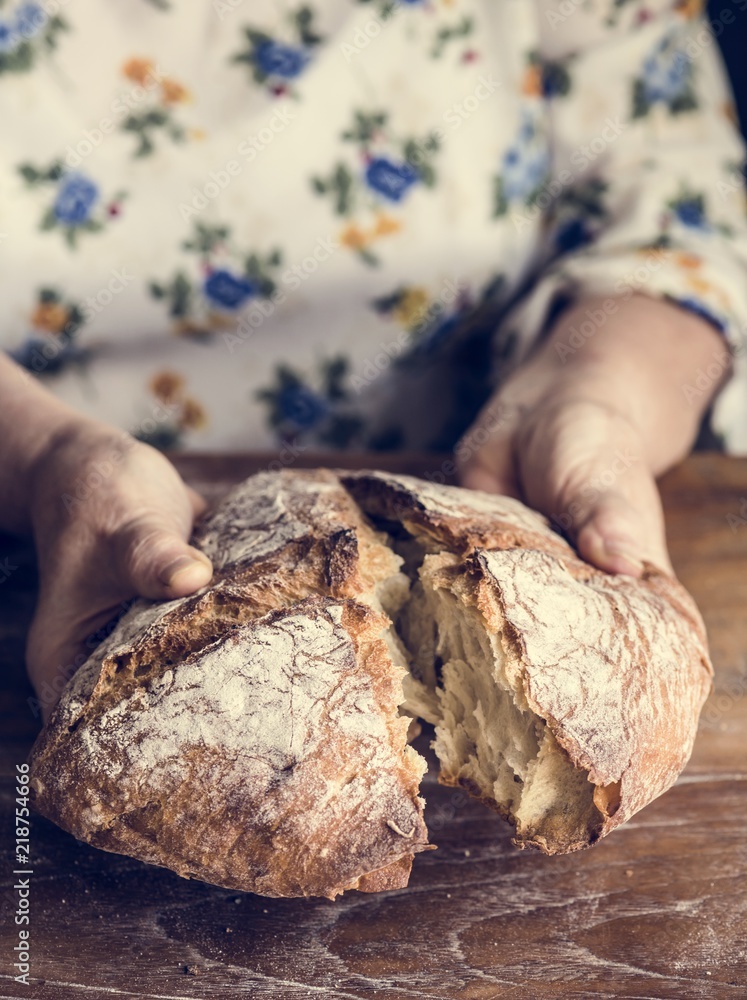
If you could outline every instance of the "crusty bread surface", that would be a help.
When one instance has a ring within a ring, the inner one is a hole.
[[[83,841],[222,886],[276,896],[337,895],[349,889],[376,891],[406,886],[414,856],[429,847],[419,786],[427,764],[406,742],[412,717],[431,723],[442,783],[461,786],[515,824],[515,843],[555,855],[595,843],[672,784],[688,760],[711,676],[704,629],[694,603],[677,581],[648,565],[642,580],[607,575],[583,562],[543,518],[514,500],[385,473],[314,470],[258,474],[238,486],[197,526],[194,541],[214,562],[211,585],[189,598],[158,604],[138,600],[69,683],[31,753],[31,783],[38,810]]]

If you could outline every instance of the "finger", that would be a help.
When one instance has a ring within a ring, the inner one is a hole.
[[[187,596],[210,581],[213,566],[205,555],[187,544],[183,537],[157,520],[140,519],[121,530],[109,543],[110,561],[108,580],[92,580],[81,564],[63,576],[62,566],[55,574],[47,574],[29,634],[26,655],[28,671],[36,692],[44,720],[48,717],[66,682],[91,654],[97,644],[96,632],[109,622],[128,597],[138,595],[155,599]]]
[[[523,491],[529,504],[547,515],[555,528],[564,532],[577,547],[583,558],[606,571],[641,576],[644,559],[670,573],[660,498],[637,431],[624,416],[612,407],[582,399],[575,389],[571,401],[562,396],[547,401],[539,418],[530,416],[516,432],[516,449]]]
[[[30,629],[26,653],[28,672],[34,686],[43,717],[46,721],[66,682],[92,653],[101,637],[97,632],[121,610],[127,598],[136,595],[157,599],[187,596],[207,583],[212,575],[212,566],[205,555],[187,544],[179,535],[141,521],[112,541],[114,555],[110,569],[112,577],[110,581],[91,581],[80,566],[67,578],[46,579]]]
[[[97,644],[97,632],[110,622],[116,612],[114,607],[98,614],[85,623],[72,623],[67,612],[74,609],[61,606],[52,611],[46,603],[40,603],[30,627],[26,650],[26,660],[28,673],[34,687],[42,718],[46,722],[66,683],[90,656]]]
[[[186,539],[158,517],[142,517],[119,529],[110,541],[115,572],[133,593],[152,599],[171,599],[189,595],[207,584],[212,576],[212,564],[206,555],[187,543]]]
[[[512,412],[494,399],[478,416],[476,421],[456,446],[455,451],[459,481],[461,485],[467,488],[519,498],[520,494],[514,451],[514,436],[518,412]]]
[[[554,448],[542,458],[530,449],[522,465],[523,482],[528,503],[547,515],[555,528],[564,532],[577,547],[582,558],[608,572],[638,576],[642,575],[644,559],[670,573],[671,566],[667,552],[661,503],[653,477],[643,461],[629,452],[609,446],[585,452],[581,459],[564,447],[562,442],[555,442]]]
[[[582,558],[604,570],[638,577],[642,574],[644,560],[669,573],[673,572],[666,547],[662,511],[655,485],[652,479],[649,485],[640,483],[634,501],[619,492],[610,492],[600,496],[575,528],[576,543]]]

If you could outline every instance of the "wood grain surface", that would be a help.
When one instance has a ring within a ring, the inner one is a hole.
[[[662,481],[670,544],[676,570],[705,613],[716,671],[716,688],[705,708],[693,760],[676,786],[597,847],[573,856],[550,858],[513,848],[507,824],[457,791],[438,787],[431,771],[425,783],[426,817],[437,850],[417,857],[409,889],[372,896],[352,893],[333,903],[322,900],[274,900],[222,890],[83,845],[38,816],[32,821],[31,932],[31,986],[14,982],[15,906],[12,852],[15,765],[24,761],[39,726],[26,701],[31,694],[23,673],[23,642],[34,601],[35,573],[32,553],[14,540],[0,537],[0,802],[3,869],[0,873],[0,998],[34,997],[43,1000],[252,997],[261,1000],[376,997],[380,1000],[522,1000],[596,997],[740,1000],[747,995],[747,462],[705,454],[693,457]],[[211,496],[266,463],[260,455],[225,458],[185,457],[178,463],[187,478]],[[440,460],[404,456],[395,468],[416,473],[449,471]],[[352,465],[393,464],[369,456],[348,461]],[[426,733],[416,746],[428,754]],[[320,457],[305,455],[303,464],[316,464]]]

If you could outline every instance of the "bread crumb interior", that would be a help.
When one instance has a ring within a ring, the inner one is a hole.
[[[516,824],[518,842],[541,847],[551,853],[579,848],[598,838],[602,819],[593,799],[595,787],[584,770],[574,766],[543,719],[530,709],[516,671],[511,669],[509,647],[501,633],[491,634],[480,611],[463,599],[464,573],[458,556],[421,544],[399,526],[388,525],[391,547],[400,554],[412,587],[403,600],[401,584],[389,594],[382,585],[379,599],[394,623],[387,640],[394,660],[407,666],[402,710],[435,726],[434,746],[444,783],[462,786]]]

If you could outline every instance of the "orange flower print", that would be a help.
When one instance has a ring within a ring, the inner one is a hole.
[[[181,83],[171,79],[167,78],[161,81],[161,93],[162,99],[165,104],[173,104],[187,102],[190,98],[190,93]]]
[[[368,241],[368,235],[354,223],[346,227],[340,235],[340,240],[343,245],[353,250],[362,249]]]
[[[542,73],[541,68],[537,63],[526,66],[521,86],[521,91],[525,96],[538,97],[542,95]]]
[[[178,373],[167,369],[155,374],[148,383],[148,388],[165,410],[165,412],[158,412],[157,425],[149,430],[147,420],[133,432],[136,438],[162,450],[169,450],[181,446],[185,433],[204,428],[208,422],[207,414],[201,403],[193,397],[185,394],[185,379]]]
[[[675,264],[686,270],[698,270],[702,265],[702,261],[700,257],[688,252],[679,252],[675,254],[674,259]]]
[[[164,136],[176,144],[192,136],[192,130],[184,127],[174,112],[175,106],[192,100],[188,89],[176,80],[160,75],[151,59],[134,57],[123,63],[122,72],[125,77],[137,84],[148,88],[149,100],[142,108],[134,109],[121,124],[121,130],[133,134],[138,143],[134,152],[136,158],[152,155],[156,150],[156,144],[159,136]]]
[[[393,316],[407,329],[417,328],[426,316],[429,304],[426,290],[420,287],[414,287],[406,290],[397,304],[392,311]]]
[[[147,84],[150,78],[154,76],[154,64],[150,59],[133,57],[124,63],[122,67],[122,72],[125,77],[133,82],[143,86]]]
[[[706,299],[710,296],[719,303],[722,309],[727,310],[730,308],[730,303],[728,298],[721,289],[716,287],[709,281],[698,276],[688,275],[687,285],[696,295]]]
[[[165,405],[171,405],[180,399],[184,385],[184,378],[176,372],[166,370],[158,373],[150,380],[149,387],[154,396]]]
[[[70,310],[60,302],[50,301],[40,301],[31,315],[31,324],[35,329],[52,334],[59,334],[67,325],[70,318]]]
[[[179,424],[180,428],[188,430],[195,430],[203,428],[207,422],[207,416],[205,410],[199,402],[191,397],[186,397],[183,402],[181,413],[179,417]]]
[[[688,19],[692,19],[698,16],[702,13],[704,5],[704,0],[677,0],[675,8],[681,15]]]
[[[377,216],[376,224],[372,234],[375,236],[385,236],[401,231],[401,222],[393,217],[383,213]]]

